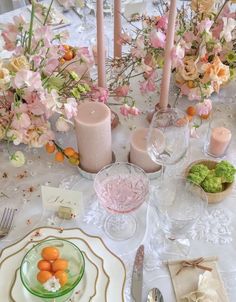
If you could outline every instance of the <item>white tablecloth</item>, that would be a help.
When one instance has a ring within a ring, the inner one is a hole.
[[[93,191],[93,182],[78,176],[78,170],[67,163],[60,164],[55,163],[52,156],[46,154],[44,150],[31,150],[24,146],[19,147],[24,151],[27,157],[26,165],[18,169],[14,168],[9,164],[6,144],[0,144],[0,192],[6,194],[9,198],[0,197],[0,212],[8,204],[16,204],[20,209],[14,224],[14,228],[9,236],[4,240],[0,240],[0,249],[15,241],[34,228],[40,226],[58,224],[64,227],[78,226],[91,234],[100,235],[111,249],[122,258],[127,268],[128,277],[126,291],[126,302],[131,301],[130,294],[130,280],[135,252],[140,244],[144,242],[147,252],[147,264],[151,257],[149,249],[149,238],[156,226],[155,219],[158,219],[152,211],[147,211],[148,207],[145,203],[137,212],[138,228],[135,237],[125,242],[114,242],[106,237],[102,228],[102,223],[105,215],[103,210],[98,207],[96,198]],[[236,247],[236,192],[235,187],[233,193],[220,204],[208,207],[209,215],[195,230],[191,235],[195,239],[191,241],[191,249],[189,257],[210,256],[218,256],[220,270],[226,286],[231,302],[236,302],[236,259],[235,255]],[[83,216],[71,221],[63,222],[56,219],[53,213],[42,210],[40,191],[40,185],[58,186],[62,184],[69,188],[78,189],[84,192],[84,201],[88,206]],[[126,161],[129,150],[129,139],[131,131],[135,128],[141,126],[149,127],[146,118],[146,111],[155,104],[155,94],[150,98],[141,96],[135,84],[133,93],[143,112],[140,117],[127,119],[122,118],[119,125],[113,132],[113,148],[118,161]],[[236,125],[236,94],[235,83],[231,83],[228,87],[221,91],[220,96],[214,96],[214,110],[216,114],[229,120],[234,124],[233,140],[226,158],[236,165],[236,141],[235,137]],[[175,302],[175,297],[167,268],[157,269],[154,264],[154,270],[145,269],[144,276],[143,301],[146,301],[147,291],[153,287],[158,287],[162,292],[166,302]],[[175,167],[167,168],[166,177],[183,173],[184,168],[192,161],[205,157],[202,151],[207,127],[206,121],[199,130],[199,139],[192,139],[188,153],[185,159]],[[90,36],[78,32],[78,26],[81,21],[74,12],[70,11],[65,14],[72,24],[66,28],[70,31],[71,37],[69,43],[73,45],[90,45],[95,32],[91,32]],[[65,135],[58,135],[59,142],[65,146],[70,145],[77,147],[73,130]],[[29,12],[24,8],[0,16],[0,23],[10,21],[13,15],[21,13],[29,19]],[[109,52],[111,53],[112,26],[110,26],[111,18],[107,17],[106,22],[106,32],[110,47]],[[180,99],[177,105],[181,108],[186,108],[189,104],[186,100]],[[169,99],[174,99],[174,88]],[[20,149],[10,146],[11,151]],[[155,185],[158,180],[154,180],[151,185]],[[1,52],[2,57],[8,52]]]

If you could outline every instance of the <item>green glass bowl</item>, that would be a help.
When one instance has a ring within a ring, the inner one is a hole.
[[[28,251],[22,261],[20,269],[20,274],[22,282],[24,286],[31,294],[42,298],[46,301],[51,301],[51,300],[59,302],[66,301],[72,294],[74,288],[78,285],[82,278],[85,270],[85,263],[84,258],[82,253],[78,247],[72,243],[66,240],[60,239],[50,239],[41,242]],[[37,267],[38,261],[42,259],[41,252],[43,248],[48,246],[52,246],[57,248],[60,253],[60,258],[66,259],[68,262],[68,267],[67,271],[68,277],[68,282],[57,291],[53,292],[47,291],[43,286],[37,279],[37,275],[39,271]]]

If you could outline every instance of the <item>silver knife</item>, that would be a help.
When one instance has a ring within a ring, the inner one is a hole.
[[[135,302],[142,302],[142,297],[143,277],[143,272],[144,252],[144,245],[141,245],[138,249],[136,254],[135,259],[133,270],[132,278],[131,293],[133,298]]]

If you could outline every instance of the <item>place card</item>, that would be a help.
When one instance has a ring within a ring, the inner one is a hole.
[[[72,210],[72,214],[75,215],[79,215],[82,211],[83,213],[83,196],[82,192],[78,191],[69,190],[58,188],[46,186],[41,186],[42,197],[43,207],[46,209],[58,211],[60,207],[61,208],[71,208]]]
[[[124,10],[124,14],[126,18],[130,18],[132,15],[137,14],[143,14],[146,10],[146,2],[142,0],[133,0],[126,2]]]

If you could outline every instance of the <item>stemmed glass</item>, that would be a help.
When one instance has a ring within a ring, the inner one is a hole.
[[[162,181],[164,177],[164,165],[173,165],[179,162],[185,155],[188,149],[189,143],[189,137],[190,137],[188,121],[186,118],[186,114],[180,110],[176,108],[166,108],[158,111],[154,113],[149,129],[147,141],[147,147],[148,153],[152,160],[158,164],[162,165]]]
[[[104,230],[107,235],[114,240],[125,240],[130,238],[135,234],[136,228],[136,220],[134,215],[129,214],[139,208],[146,200],[149,193],[149,179],[142,169],[132,164],[124,162],[117,162],[103,168],[96,176],[94,182],[94,188],[101,204],[107,211],[111,213],[105,220],[104,225]]]

